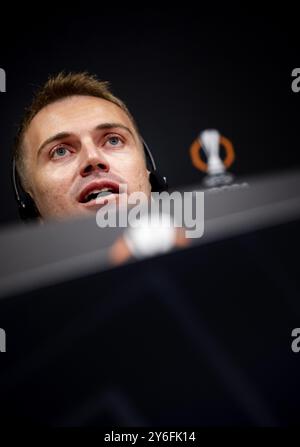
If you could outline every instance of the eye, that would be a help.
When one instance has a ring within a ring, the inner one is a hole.
[[[66,153],[71,151],[70,150],[64,146],[59,146],[55,148],[53,149],[55,150],[51,151],[50,156],[52,159],[63,158],[68,154]]]
[[[120,147],[123,143],[122,139],[117,135],[111,135],[106,138],[106,143],[109,143],[110,146],[116,147]]]

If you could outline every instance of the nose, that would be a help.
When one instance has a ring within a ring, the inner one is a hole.
[[[102,151],[98,148],[92,145],[83,148],[83,159],[80,170],[80,176],[85,177],[96,171],[109,172],[110,168],[109,162],[105,157]]]

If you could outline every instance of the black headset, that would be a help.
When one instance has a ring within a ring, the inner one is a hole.
[[[20,218],[25,221],[31,221],[37,219],[40,215],[40,214],[33,200],[29,194],[25,192],[22,186],[20,178],[17,171],[15,157],[13,157],[12,164],[12,180],[14,193],[18,206],[18,210]],[[166,177],[160,175],[157,168],[154,158],[148,146],[144,140],[142,140],[146,158],[147,169],[150,171],[149,179],[151,186],[151,192],[160,192],[168,190],[168,186],[167,182]]]

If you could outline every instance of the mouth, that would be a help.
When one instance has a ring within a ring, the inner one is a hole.
[[[104,180],[106,181],[102,181],[94,182],[85,187],[80,194],[78,199],[79,203],[86,204],[91,204],[96,205],[96,199],[100,200],[98,199],[110,198],[119,194],[119,185],[113,182]]]

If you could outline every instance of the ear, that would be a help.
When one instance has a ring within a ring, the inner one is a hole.
[[[151,172],[148,168],[146,169],[147,173],[147,177],[148,181],[150,184],[151,186]]]
[[[33,194],[30,188],[28,188],[24,191],[34,200]]]
[[[20,178],[18,175],[20,186],[24,192],[24,193],[28,194],[33,200],[33,192],[29,181],[28,180],[28,176],[25,177],[27,178],[23,178],[22,182]]]

